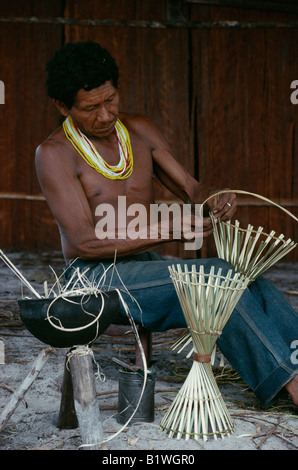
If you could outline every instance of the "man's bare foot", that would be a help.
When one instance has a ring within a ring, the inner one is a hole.
[[[296,375],[285,385],[285,389],[287,390],[291,397],[295,405],[298,405],[298,375]]]

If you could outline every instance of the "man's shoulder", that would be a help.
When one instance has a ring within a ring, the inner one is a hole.
[[[137,113],[120,113],[119,118],[128,129],[138,132],[147,131],[153,126],[152,122],[146,115]]]
[[[67,143],[65,137],[64,133],[61,127],[54,131],[37,147],[36,152],[36,156],[40,157],[44,155],[53,155],[53,156],[59,153]]]
[[[62,128],[58,128],[44,141],[37,147],[35,154],[35,165],[37,170],[39,171],[43,169],[47,171],[51,171],[51,169],[57,170],[62,165],[64,169],[64,172],[66,172],[68,167],[72,172],[73,168],[73,153],[65,136]]]

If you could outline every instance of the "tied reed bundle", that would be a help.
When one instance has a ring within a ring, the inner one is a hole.
[[[204,266],[197,273],[195,265],[190,271],[186,266],[182,271],[181,264],[176,267],[169,268],[171,277],[188,327],[188,331],[193,342],[194,354],[192,367],[182,387],[161,422],[160,427],[171,437],[176,436],[178,440],[184,435],[186,440],[191,437],[198,441],[202,436],[205,442],[209,436],[218,437],[228,435],[233,431],[234,426],[214,377],[211,364],[211,354],[217,340],[249,281],[243,276],[231,270],[223,277],[221,267],[215,274],[215,267],[211,268],[210,273],[204,273]]]
[[[246,229],[241,228],[238,220],[233,224],[229,221],[225,222],[217,220],[210,214],[214,230],[214,236],[218,257],[226,260],[234,267],[235,271],[240,273],[250,278],[251,283],[260,275],[280,260],[296,247],[297,243],[289,239],[285,240],[283,233],[276,237],[274,230],[267,234],[263,231],[263,227],[259,227],[256,231],[250,223]]]

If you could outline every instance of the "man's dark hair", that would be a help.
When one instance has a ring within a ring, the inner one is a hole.
[[[77,93],[81,88],[87,91],[98,87],[111,80],[114,87],[118,88],[118,68],[113,58],[108,51],[95,42],[87,41],[88,42],[68,43],[55,52],[53,56],[46,65],[46,69],[48,74],[46,83],[48,96],[64,103],[69,110],[72,106]]]

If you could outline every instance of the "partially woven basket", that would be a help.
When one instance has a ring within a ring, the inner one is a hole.
[[[279,261],[298,245],[290,239],[285,240],[283,233],[276,237],[276,231],[271,231],[269,235],[263,231],[263,227],[259,227],[255,231],[253,226],[249,224],[246,229],[240,227],[240,223],[237,219],[233,225],[230,221],[225,222],[215,219],[212,213],[210,215],[214,230],[214,238],[218,257],[228,261],[236,271],[244,275],[250,279],[250,283],[272,266]]]

